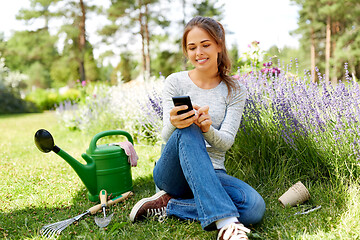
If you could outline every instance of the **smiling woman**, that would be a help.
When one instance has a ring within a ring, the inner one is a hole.
[[[232,236],[238,239],[248,239],[246,234],[250,231],[242,225],[255,224],[261,220],[265,211],[265,204],[263,199],[257,191],[241,180],[227,174],[224,164],[225,160],[225,155],[232,145],[239,127],[246,98],[246,88],[228,74],[231,67],[225,44],[225,31],[220,23],[211,18],[198,16],[192,19],[185,27],[182,44],[184,53],[193,65],[194,69],[171,74],[165,81],[163,93],[163,125],[162,136],[166,144],[153,172],[154,182],[161,191],[150,197],[140,200],[133,208],[130,214],[130,219],[134,222],[150,216],[158,216],[162,219],[167,216],[172,216],[182,219],[198,220],[204,230],[219,230],[218,239],[227,239]],[[174,106],[171,99],[177,96],[190,96],[194,110],[179,114],[180,111],[187,109],[187,106]]]

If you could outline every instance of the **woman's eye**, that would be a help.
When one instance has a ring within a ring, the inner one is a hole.
[[[204,44],[203,47],[206,48],[210,46],[209,44]]]
[[[191,51],[196,49],[193,47],[188,49],[191,50]]]

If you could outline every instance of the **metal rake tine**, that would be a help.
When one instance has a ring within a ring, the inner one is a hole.
[[[62,226],[66,226],[67,225],[67,221],[64,221],[60,222],[56,225],[54,229],[57,230],[61,228]]]
[[[47,238],[51,238],[54,234],[54,230],[52,228],[48,228],[44,236]]]
[[[46,235],[49,230],[49,228],[45,228],[43,227],[40,232],[41,232],[42,237],[43,236],[47,236]]]
[[[47,238],[52,238],[55,234],[55,230],[52,228],[50,228],[50,230],[47,235]]]
[[[50,238],[54,236],[57,230],[53,226],[49,226],[51,227],[46,228],[43,233],[42,235],[46,237],[46,238]]]
[[[61,228],[61,231],[67,227],[67,226],[71,225],[74,221],[71,219],[69,220],[65,222],[64,222],[57,227],[57,230],[60,230]]]
[[[69,224],[65,224],[61,226],[60,226],[58,230],[62,231],[71,224],[74,222],[70,222]]]

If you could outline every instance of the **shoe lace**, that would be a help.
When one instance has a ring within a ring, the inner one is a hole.
[[[147,217],[158,217],[158,221],[161,222],[165,221],[167,216],[166,209],[166,207],[160,207],[162,208],[152,209],[147,209]]]
[[[218,236],[218,240],[220,239],[220,236],[222,236],[222,239],[225,240],[239,240],[248,239],[247,234],[248,233],[250,233],[250,229],[246,228],[243,224],[237,223],[232,223],[223,227],[219,232]]]

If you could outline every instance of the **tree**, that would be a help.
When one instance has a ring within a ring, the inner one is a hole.
[[[92,50],[92,48],[88,49],[90,45],[86,38],[86,21],[88,13],[96,10],[98,8],[94,5],[87,4],[82,0],[77,1],[73,0],[66,1],[65,7],[60,11],[62,14],[69,22],[63,25],[60,32],[66,33],[66,37],[64,43],[66,49],[70,60],[74,60],[78,63],[79,80],[82,81],[89,80],[86,74],[86,53],[91,55],[90,60],[93,60],[92,51],[89,53],[88,50]],[[92,78],[96,77],[98,76],[92,76]]]
[[[347,4],[348,0],[338,0],[334,1],[330,0],[321,0],[320,2],[322,6],[319,10],[319,15],[326,19],[326,28],[325,61],[325,73],[326,81],[329,82],[330,78],[331,58],[334,58],[334,50],[336,46],[336,42],[338,38],[344,30],[346,23],[346,19],[345,14],[350,10]],[[335,70],[332,74],[333,78],[332,82],[337,82],[337,73],[339,70],[339,66],[332,64]]]
[[[24,20],[28,23],[32,21],[33,20],[35,20],[43,18],[44,20],[44,29],[48,29],[50,20],[55,17],[59,17],[60,16],[58,12],[56,12],[50,11],[50,7],[55,6],[60,0],[30,0],[30,9],[27,9],[21,8],[19,12],[16,16],[16,19],[20,20]]]
[[[356,52],[355,48],[351,47],[354,42],[356,42],[356,34],[351,34],[352,29],[356,29],[359,25],[359,11],[360,5],[359,1],[353,0],[323,0],[319,1],[315,0],[291,0],[300,6],[299,19],[299,26],[296,32],[302,34],[301,43],[302,48],[305,49],[310,45],[312,62],[311,67],[313,77],[315,72],[315,58],[320,69],[325,69],[326,81],[330,83],[330,75],[332,75],[332,82],[336,83],[343,73],[343,67],[345,62],[344,57],[340,50],[349,52],[348,49],[352,49],[352,52]],[[338,46],[338,42],[341,42],[346,45]],[[322,64],[323,60],[325,63],[324,67]],[[338,53],[341,57],[336,56]],[[357,69],[354,65],[353,69]]]
[[[117,74],[114,74],[119,72],[120,72],[121,76],[121,80],[124,82],[128,82],[132,80],[135,74],[134,73],[135,70],[137,65],[137,62],[132,59],[132,54],[129,52],[124,52],[120,54],[121,59],[120,62],[116,68],[115,69],[113,77],[112,75],[112,80],[113,84],[119,83],[118,82],[119,80]]]
[[[348,63],[348,69],[350,76],[356,79],[360,79],[360,33],[359,35],[360,29],[360,3],[354,0],[349,2],[353,5],[352,12],[352,17],[343,34],[340,35],[336,43],[336,46],[334,50],[335,54],[334,62]]]
[[[317,62],[316,59],[320,56],[318,52],[321,41],[322,37],[323,39],[322,32],[323,24],[322,19],[320,19],[318,14],[318,10],[321,5],[319,1],[301,0],[291,0],[300,6],[299,15],[298,25],[298,29],[292,33],[301,34],[302,36],[300,41],[302,49],[309,51],[311,60],[311,64],[310,68],[312,81],[315,82],[317,81],[316,71],[315,70]]]
[[[153,30],[159,26],[163,28],[167,27],[169,23],[163,16],[159,10],[159,0],[129,0],[125,1],[121,0],[111,0],[111,5],[107,12],[107,16],[111,23],[103,28],[100,32],[103,36],[108,37],[116,35],[119,32],[124,33],[124,31],[129,32],[136,36],[140,36],[141,43],[142,69],[146,79],[149,77],[151,68],[150,46],[152,37],[154,36]]]
[[[217,1],[211,0],[202,0],[200,3],[196,2],[197,3],[193,3],[195,10],[194,16],[198,16],[211,17],[219,21],[221,21],[223,18],[223,14],[224,12],[223,7],[224,9],[224,4],[221,5],[217,7],[215,7]]]
[[[59,55],[55,45],[58,37],[51,36],[47,29],[43,28],[35,31],[21,31],[15,32],[11,38],[7,41],[3,50],[7,66],[13,71],[19,71],[28,75],[29,77],[26,83],[30,86],[35,86],[45,88],[47,88],[51,86],[52,81],[50,77],[50,70],[52,62],[56,60]]]

